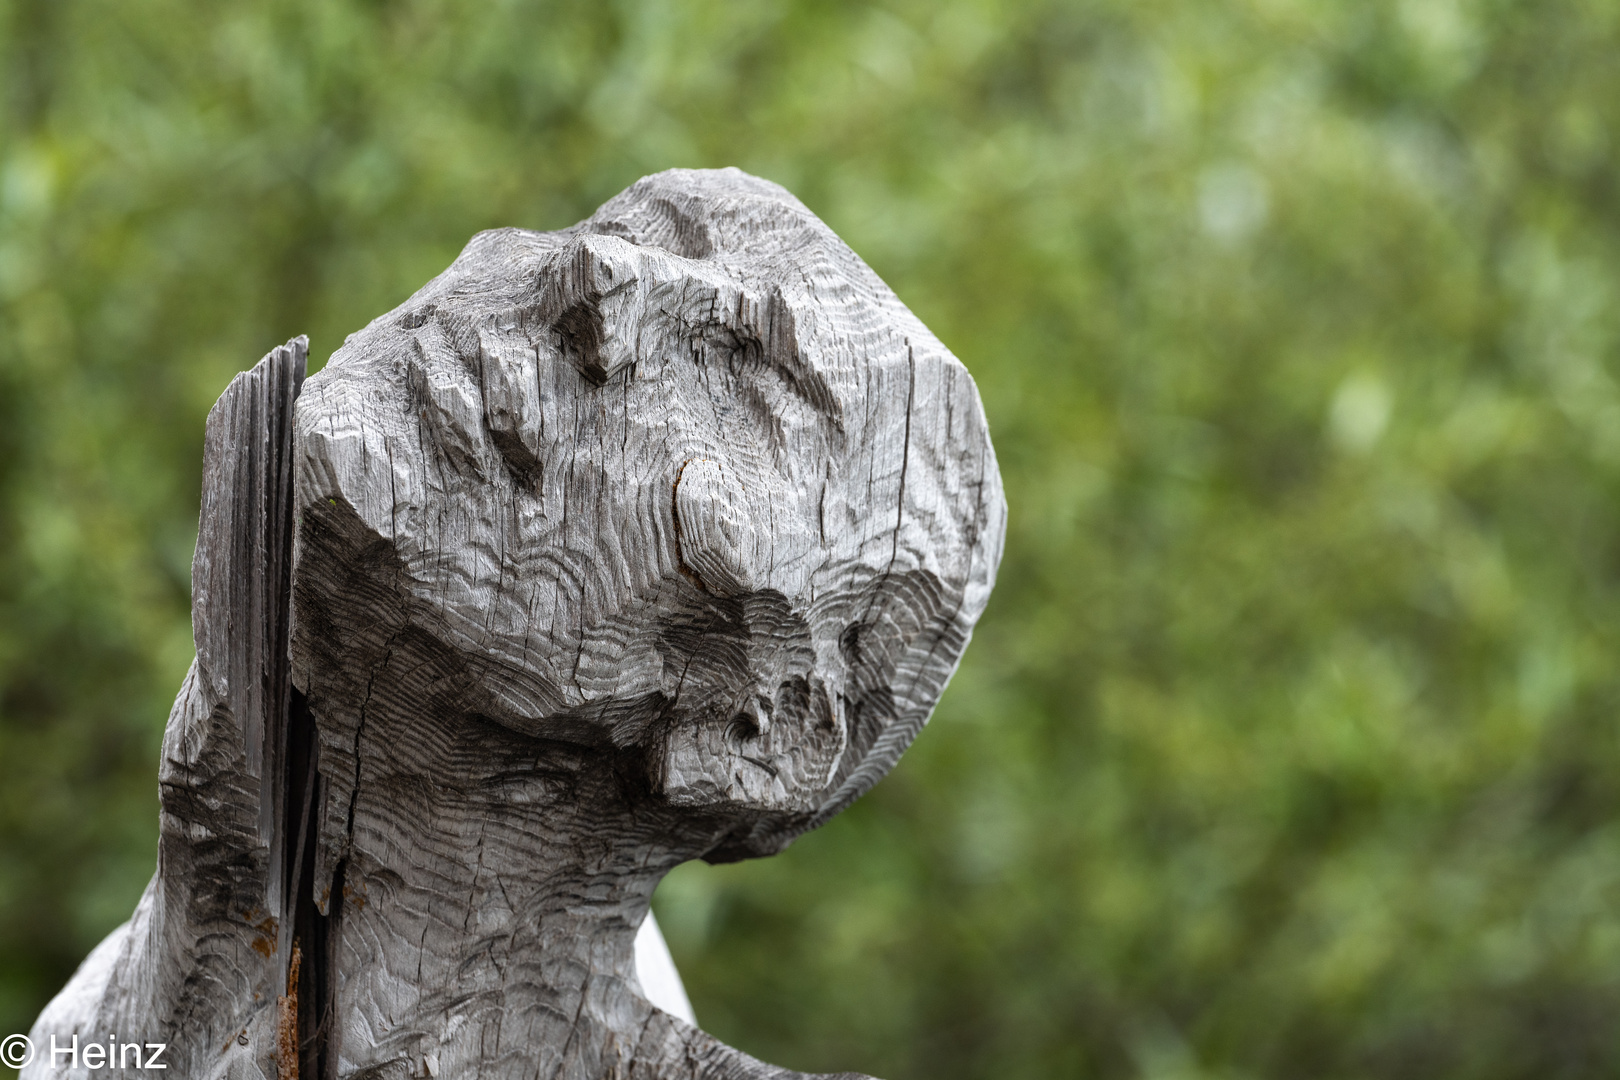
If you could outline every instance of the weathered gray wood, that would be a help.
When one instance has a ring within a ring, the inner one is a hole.
[[[130,920],[103,943],[41,1016],[32,1033],[37,1055],[24,1077],[89,1076],[89,1069],[51,1068],[50,1041],[106,1044],[108,1038],[165,1044],[169,1075],[189,1077],[275,1075],[271,1059],[275,1000],[286,990],[280,917],[286,898],[281,853],[288,675],[287,653],[293,405],[304,377],[307,342],[299,337],[234,380],[208,416],[199,539],[192,575],[194,641],[198,651],[167,723],[160,767],[161,821],[157,872]]]
[[[662,173],[639,182],[571,230],[480,233],[446,272],[350,339],[304,388],[296,409],[290,698],[275,792],[257,786],[266,767],[245,750],[209,763],[227,797],[171,813],[172,760],[196,762],[200,728],[247,747],[265,722],[213,703],[237,700],[202,657],[214,628],[199,615],[199,662],[177,706],[165,752],[165,858],[116,958],[100,950],[35,1031],[99,1030],[114,1015],[130,1036],[161,1027],[182,1044],[187,1076],[291,1076],[294,1063],[275,1059],[274,1018],[294,934],[304,958],[298,1005],[305,1077],[787,1078],[801,1075],[756,1062],[646,1002],[637,983],[633,942],[659,878],[685,859],[721,861],[772,854],[848,805],[887,771],[926,721],[989,598],[1006,516],[984,415],[968,372],[824,224],[777,186],[730,170]],[[193,896],[221,857],[237,860],[229,886],[208,884],[217,937],[154,936],[143,927],[176,896]],[[285,883],[274,926],[255,954],[249,908]],[[313,787],[295,766],[300,730],[319,742]],[[211,582],[217,543],[207,506],[198,562]]]

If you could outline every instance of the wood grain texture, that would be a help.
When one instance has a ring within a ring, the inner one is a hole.
[[[285,991],[286,955],[280,916],[287,900],[281,846],[288,692],[287,642],[294,402],[304,377],[307,344],[301,337],[276,350],[231,383],[207,418],[199,541],[192,569],[193,627],[196,655],[167,721],[159,774],[161,813],[157,871],[131,919],[102,943],[40,1017],[31,1033],[38,1052],[24,1078],[141,1075],[136,1069],[51,1068],[50,1042],[152,1041],[167,1044],[168,1075],[184,1077],[274,1077],[275,1002]]]
[[[282,896],[269,964],[238,953],[215,980],[190,982],[186,1007],[244,1031],[240,1048],[179,1075],[274,1075],[274,995],[284,993],[289,922],[304,949],[299,1004],[307,1077],[784,1078],[802,1075],[759,1063],[647,1003],[636,981],[633,941],[659,879],[679,862],[768,856],[840,811],[882,777],[923,726],[965,647],[992,587],[1006,521],[1001,485],[978,394],[965,369],[827,227],[783,189],[734,170],[662,173],[642,180],[575,227],[550,234],[505,229],[476,236],[453,265],[404,304],[351,337],[298,396],[293,447],[292,694],[278,730],[319,741],[312,782],[299,781],[299,751],[282,750],[277,793],[256,786],[266,766],[245,753],[215,770],[237,784],[201,824],[233,858],[263,850],[217,903],[242,938],[248,895]],[[102,964],[110,971],[203,971],[200,942],[171,940]],[[144,911],[206,863],[162,862]],[[148,1016],[180,1030],[188,1016],[167,997]],[[259,729],[232,714],[218,722],[250,744]]]

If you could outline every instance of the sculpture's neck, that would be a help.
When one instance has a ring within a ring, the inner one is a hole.
[[[597,1076],[596,1066],[632,1045],[653,1011],[638,994],[633,940],[657,883],[668,869],[712,844],[673,823],[668,815],[628,792],[601,759],[559,749],[519,770],[466,769],[457,777],[368,777],[356,797],[352,845],[343,868],[345,901],[338,926],[337,1035],[340,1075],[391,1062],[409,1063],[414,1075]]]

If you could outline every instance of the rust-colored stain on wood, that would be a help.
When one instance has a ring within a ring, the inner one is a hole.
[[[253,915],[258,912],[252,912],[248,914],[249,925],[258,932],[251,944],[255,951],[267,959],[272,957],[276,949],[276,942],[279,925],[277,919],[273,916],[268,916],[256,923],[252,921]]]
[[[279,1080],[298,1080],[299,1072],[298,1000],[301,963],[301,948],[295,941],[288,976],[288,994],[277,998],[277,1042],[276,1057]]]

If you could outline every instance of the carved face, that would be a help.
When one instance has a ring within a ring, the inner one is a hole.
[[[321,678],[340,604],[359,605],[399,643],[428,641],[459,662],[423,685],[434,711],[484,717],[524,734],[614,748],[643,761],[647,783],[673,805],[743,810],[761,822],[744,854],[766,851],[846,805],[886,770],[928,716],[983,606],[999,559],[1004,514],[998,474],[975,389],[965,370],[830,231],[780,188],[730,172],[661,174],[636,185],[572,231],[481,233],[452,267],[399,309],[356,334],[307,385],[298,405],[299,574],[310,579],[309,545],[340,535],[369,570],[313,592],[295,630],[295,677],[313,697],[359,697],[359,684]]]

